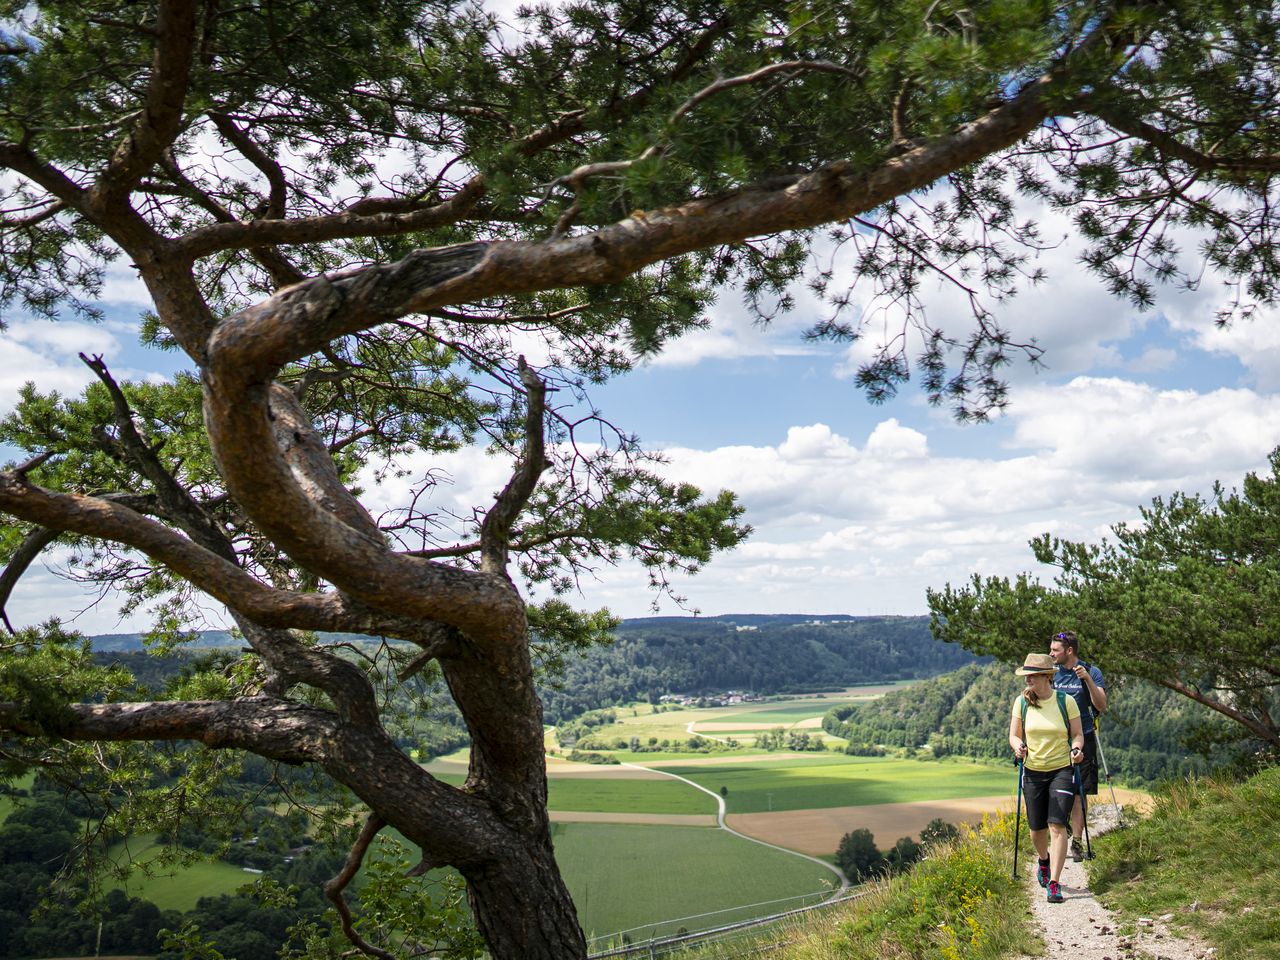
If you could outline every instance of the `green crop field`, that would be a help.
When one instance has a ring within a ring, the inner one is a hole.
[[[656,813],[661,814],[715,814],[719,806],[714,799],[686,784],[671,779],[653,780],[575,777],[552,778],[548,781],[548,809],[555,811]]]
[[[593,729],[590,736],[595,739],[628,741],[633,735],[646,743],[650,737],[682,742],[689,738],[688,725],[725,722],[746,724],[760,728],[793,724],[807,718],[820,716],[833,707],[860,700],[872,699],[916,681],[904,681],[896,683],[853,688],[819,697],[814,696],[721,707],[693,708],[666,708],[659,712],[647,703],[615,708],[616,722]],[[733,733],[709,731],[713,736],[729,736]],[[554,738],[548,737],[548,747],[555,747]]]
[[[128,880],[118,885],[129,894],[152,902],[162,909],[189,910],[202,897],[233,893],[239,888],[255,881],[258,875],[224,862],[198,861],[185,865],[156,865],[151,876],[137,868]],[[146,835],[129,840],[127,856],[124,843],[115,844],[108,853],[110,857],[119,863],[129,859],[141,863],[148,862],[158,855],[161,848],[154,836]]]
[[[726,787],[728,814],[821,808],[985,796],[1007,792],[1015,778],[1006,769],[960,761],[929,762],[875,758],[852,758],[837,760],[829,757],[774,761],[745,760],[740,763],[698,766],[663,765],[662,769],[679,774],[716,792]]]
[[[840,700],[810,701],[788,705],[782,705],[769,709],[751,710],[715,716],[712,722],[741,724],[756,727],[765,727],[779,725],[791,725],[804,720],[822,716],[832,708],[854,702],[854,700]]]
[[[835,875],[814,863],[733,836],[714,828],[565,823],[553,824],[556,855],[588,936],[602,936],[627,930],[635,943],[651,936],[674,933],[681,926],[693,931],[800,905],[803,896],[818,897],[835,883]]]

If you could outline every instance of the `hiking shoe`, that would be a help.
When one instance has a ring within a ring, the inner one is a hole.
[[[1070,849],[1071,857],[1074,862],[1082,862],[1085,856],[1084,851],[1078,838],[1072,838],[1070,844]]]
[[[1037,877],[1039,884],[1042,888],[1046,887],[1050,881],[1050,870],[1048,861],[1038,862]]]
[[[1055,881],[1049,881],[1047,887],[1047,902],[1052,903],[1062,903],[1065,899],[1061,892],[1059,882]]]

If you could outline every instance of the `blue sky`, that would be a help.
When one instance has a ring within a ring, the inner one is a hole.
[[[809,345],[800,334],[823,310],[802,295],[795,311],[763,330],[751,323],[732,290],[716,305],[710,329],[692,334],[592,396],[605,415],[669,457],[667,472],[711,491],[736,490],[756,531],[746,544],[675,587],[702,613],[923,614],[926,588],[963,582],[973,573],[1011,575],[1033,567],[1026,541],[1045,531],[1073,539],[1096,540],[1159,494],[1208,491],[1218,478],[1231,487],[1248,471],[1261,469],[1280,438],[1280,334],[1274,310],[1229,330],[1216,330],[1212,320],[1227,291],[1210,277],[1197,291],[1162,290],[1158,308],[1143,314],[1112,298],[1077,264],[1078,251],[1068,242],[1040,255],[1050,280],[1000,307],[1000,319],[1021,338],[1036,338],[1045,351],[1045,369],[1011,368],[1011,406],[1006,414],[988,425],[957,425],[945,410],[931,409],[911,384],[891,403],[871,407],[852,382],[852,372],[878,334],[869,330],[866,346]],[[109,320],[100,326],[15,319],[0,339],[0,413],[11,408],[22,381],[34,378],[44,389],[79,390],[90,378],[76,352],[102,353],[118,378],[155,376],[181,363],[179,356],[141,352],[134,341],[140,289],[121,266],[113,269],[106,293]],[[7,609],[14,623],[30,623],[58,613],[89,634],[132,628],[140,621],[120,619],[113,605],[58,577],[60,555],[51,553],[17,588]],[[453,482],[441,490],[445,503],[467,511],[500,487],[508,466],[469,449],[441,460],[410,462],[415,469],[444,469]],[[573,602],[627,616],[649,615],[652,598],[642,571],[627,563],[586,580]],[[928,295],[931,318],[955,333],[967,327],[967,312],[947,290]],[[370,489],[374,511],[397,504],[405,487],[393,480]],[[1068,229],[1052,214],[1040,217],[1047,231]],[[661,613],[681,612],[665,601]]]

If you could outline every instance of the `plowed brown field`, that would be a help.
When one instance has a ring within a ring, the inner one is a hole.
[[[764,841],[816,856],[833,854],[844,834],[860,828],[870,829],[880,850],[888,849],[902,836],[917,838],[921,829],[936,817],[954,823],[979,823],[985,814],[1003,811],[1012,812],[1015,797],[1011,794],[998,796],[764,813],[730,815],[726,822],[735,830]],[[1127,790],[1115,790],[1119,803],[1141,807],[1151,802],[1149,795]],[[1098,802],[1109,802],[1110,796],[1106,790],[1106,797],[1100,795]]]

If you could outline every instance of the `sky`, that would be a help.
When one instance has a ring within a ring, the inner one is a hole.
[[[607,607],[617,615],[770,613],[919,614],[927,612],[925,591],[980,575],[1053,574],[1035,565],[1026,542],[1045,531],[1067,539],[1097,541],[1117,522],[1137,520],[1140,506],[1175,491],[1208,493],[1216,479],[1231,488],[1249,471],[1264,469],[1269,452],[1280,443],[1280,331],[1274,312],[1223,331],[1212,320],[1227,291],[1211,279],[1194,292],[1163,288],[1157,308],[1143,313],[1112,297],[1077,262],[1079,249],[1066,241],[1039,258],[1050,279],[1000,307],[1000,318],[1019,338],[1035,338],[1045,351],[1042,369],[1020,363],[1009,370],[1010,404],[1005,414],[986,424],[958,425],[946,410],[931,408],[912,383],[885,405],[869,405],[851,377],[867,347],[806,343],[801,333],[821,313],[821,305],[801,296],[795,310],[764,329],[753,323],[733,290],[717,302],[709,329],[691,334],[591,396],[603,413],[667,456],[667,475],[694,483],[708,492],[735,490],[755,532],[738,550],[718,556],[696,576],[674,582],[684,607],[650,593],[644,573],[632,564],[601,570],[568,599],[584,608]],[[23,381],[75,393],[90,379],[77,352],[102,354],[118,379],[160,377],[181,358],[142,351],[135,343],[141,290],[124,269],[114,268],[106,293],[107,322],[14,320],[0,338],[0,414],[10,411]],[[16,625],[59,615],[89,635],[137,629],[141,619],[122,619],[113,604],[59,578],[60,554],[50,554],[17,587],[7,609]],[[446,470],[443,498],[468,509],[502,486],[507,465],[475,449],[410,466]],[[967,323],[962,307],[946,290],[929,293],[931,318],[956,331]],[[373,511],[395,504],[404,488],[392,481],[369,488]],[[1047,232],[1065,233],[1068,225],[1051,214],[1040,219]]]

